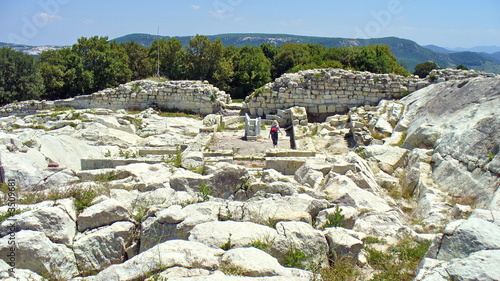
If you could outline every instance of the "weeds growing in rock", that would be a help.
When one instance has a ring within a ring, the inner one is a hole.
[[[225,264],[221,266],[220,266],[219,270],[225,274],[231,276],[242,276],[245,274],[245,270],[240,266],[231,264]]]
[[[304,269],[304,263],[307,259],[306,255],[299,249],[292,247],[286,253],[284,257],[284,263],[283,265],[287,267],[299,268]]]
[[[330,267],[325,268],[321,268],[315,271],[314,272],[320,275],[321,279],[318,278],[317,280],[328,281],[350,281],[359,280],[358,278],[361,274],[360,270],[352,260],[347,257],[339,257],[330,260]]]
[[[335,207],[335,212],[332,214],[328,215],[327,220],[327,221],[323,226],[323,228],[332,227],[341,227],[343,226],[343,222],[345,218],[345,217],[342,213],[342,208],[340,208],[337,204]]]
[[[110,171],[105,173],[97,175],[94,179],[94,181],[101,183],[104,183],[120,179],[119,175],[115,172],[114,171]]]
[[[251,241],[251,246],[261,250],[265,252],[270,253],[275,240],[276,239],[269,234],[257,239],[255,239]]]
[[[365,249],[368,254],[367,257],[368,263],[375,269],[380,271],[374,275],[372,279],[374,281],[389,280],[413,280],[416,274],[416,270],[419,263],[422,259],[430,246],[430,242],[424,242],[416,241],[410,238],[403,238],[397,245],[390,247],[387,253],[377,250],[371,247],[366,247]]]
[[[204,183],[203,183],[199,185],[199,190],[197,193],[198,197],[199,197],[204,201],[205,201],[209,200],[209,196],[212,195],[213,191],[212,192],[212,187],[208,186]]]
[[[231,236],[230,235],[226,243],[223,244],[219,247],[222,249],[226,251],[232,248],[233,244],[232,246],[231,240]]]

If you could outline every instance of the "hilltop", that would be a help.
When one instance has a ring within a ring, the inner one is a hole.
[[[389,45],[400,63],[411,72],[417,64],[428,61],[433,61],[443,68],[464,65],[473,69],[483,71],[495,73],[500,73],[500,59],[493,55],[486,54],[467,51],[465,52],[453,52],[449,54],[443,53],[421,46],[415,42],[410,40],[396,37],[365,39],[339,38],[306,36],[292,35],[286,34],[237,33],[231,34],[208,35],[207,37],[212,40],[220,39],[225,46],[233,45],[239,47],[246,45],[255,46],[259,46],[264,43],[273,44],[279,46],[285,43],[304,43],[319,44],[328,47],[342,47],[376,45],[380,44]],[[159,36],[139,33],[137,34],[131,34],[113,39],[117,42],[122,43],[134,41],[146,46],[150,46],[153,41],[161,37],[166,39],[175,38],[179,40],[185,45],[187,45],[192,36]]]
[[[485,53],[484,50],[496,50],[494,47],[484,48],[456,50],[450,50],[440,47],[432,45],[422,46],[411,40],[395,37],[378,38],[368,39],[358,39],[333,37],[320,37],[283,34],[239,33],[229,34],[208,35],[207,37],[212,41],[218,39],[226,46],[232,45],[237,47],[241,47],[246,45],[255,46],[259,46],[264,43],[280,46],[285,43],[304,43],[319,44],[328,47],[342,47],[375,45],[380,44],[389,45],[394,55],[398,58],[398,62],[409,71],[413,72],[415,66],[420,63],[430,61],[437,63],[439,67],[445,68],[459,65],[463,65],[476,70],[500,74],[500,52],[492,53]],[[181,41],[185,47],[193,36],[162,36],[140,33],[134,33],[111,39],[119,43],[124,43],[133,41],[145,46],[151,46],[152,42],[161,38],[168,40],[170,38],[175,38]],[[37,57],[42,51],[62,48],[65,46],[32,46],[4,43],[0,42],[0,47],[6,46],[11,48]],[[475,50],[483,50],[479,53]]]

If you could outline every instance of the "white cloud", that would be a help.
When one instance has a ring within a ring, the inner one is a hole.
[[[234,17],[234,14],[232,14],[224,10],[219,10],[217,11],[210,11],[209,13],[211,17],[216,18],[222,20],[232,18]]]
[[[63,17],[60,16],[56,14],[49,14],[45,12],[42,12],[36,15],[36,16],[39,21],[49,23],[57,22],[58,21],[63,20]]]
[[[192,7],[191,5],[192,9],[197,10],[201,8],[201,6],[197,5],[192,5]]]

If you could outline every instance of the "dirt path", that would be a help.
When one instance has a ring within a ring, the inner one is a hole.
[[[240,130],[236,131],[229,131],[219,132],[215,134],[213,143],[208,148],[215,150],[234,150],[236,156],[255,156],[264,155],[266,150],[273,149],[273,145],[271,139],[267,137],[270,134],[266,131],[262,131],[261,135],[258,139],[253,141],[249,141],[243,140],[244,134],[244,130]],[[289,137],[281,135],[278,144],[278,149],[290,149],[290,141]]]

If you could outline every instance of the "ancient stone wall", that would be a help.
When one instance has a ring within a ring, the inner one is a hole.
[[[134,110],[143,110],[150,107],[162,110],[172,110],[185,111],[199,114],[206,115],[218,112],[226,103],[230,102],[230,96],[224,92],[206,82],[198,81],[177,81],[157,82],[146,80],[142,80],[121,85],[116,88],[106,89],[90,95],[83,95],[68,99],[52,101],[26,101],[8,105],[0,109],[0,116],[33,114],[38,110],[54,109],[60,107],[70,107],[78,109],[95,108],[103,108],[115,110],[119,109]]]
[[[496,74],[483,72],[472,70],[468,70],[452,69],[448,68],[446,69],[437,69],[433,70],[429,73],[428,80],[439,83],[441,82],[450,81],[460,80],[478,77],[493,77],[497,76]]]
[[[405,95],[427,86],[429,81],[412,77],[408,78],[391,74],[375,74],[367,72],[351,71],[339,69],[317,69],[303,71],[296,73],[285,74],[271,83],[266,84],[263,88],[257,90],[246,99],[245,106],[251,116],[262,116],[275,113],[279,110],[297,106],[305,107],[308,114],[314,115],[344,113],[351,107],[363,105],[376,105],[381,99],[389,99],[400,98]]]

